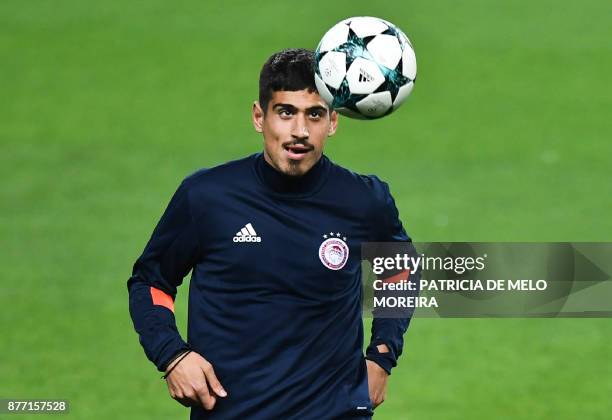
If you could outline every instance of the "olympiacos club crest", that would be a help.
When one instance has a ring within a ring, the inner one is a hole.
[[[332,270],[339,270],[344,267],[348,259],[349,253],[349,249],[345,241],[347,237],[340,237],[340,233],[331,233],[328,235],[322,235],[325,239],[320,246],[319,251],[319,257],[324,266]]]

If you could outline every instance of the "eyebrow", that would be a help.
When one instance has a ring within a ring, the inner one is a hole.
[[[279,103],[278,103],[273,106],[273,110],[280,108],[288,110],[294,112],[298,110],[298,108],[291,104]],[[327,113],[327,108],[323,106],[317,105],[305,109],[307,112],[320,111],[324,112],[322,113]]]

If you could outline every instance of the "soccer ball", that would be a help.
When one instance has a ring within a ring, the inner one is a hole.
[[[409,39],[399,28],[387,21],[373,17],[353,17],[344,20],[332,27],[322,38],[315,52],[315,81],[319,94],[331,108],[348,117],[362,119],[373,119],[382,117],[391,113],[401,105],[412,91],[416,77],[416,57]]]

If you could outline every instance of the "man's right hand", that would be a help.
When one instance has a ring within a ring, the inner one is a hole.
[[[193,351],[183,358],[179,358],[167,367],[166,372],[175,367],[166,379],[170,395],[174,399],[186,407],[200,405],[207,410],[212,410],[217,400],[217,397],[225,397],[228,395],[221,385],[214,372],[213,367],[208,361],[198,354]]]

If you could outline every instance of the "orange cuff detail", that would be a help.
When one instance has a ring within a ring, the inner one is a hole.
[[[163,306],[170,310],[174,313],[174,302],[171,296],[160,290],[154,287],[150,287],[150,291],[153,303],[155,305]]]
[[[398,273],[394,275],[384,279],[382,279],[384,283],[396,283],[400,282],[404,280],[409,280],[410,270],[405,270],[403,271]]]

